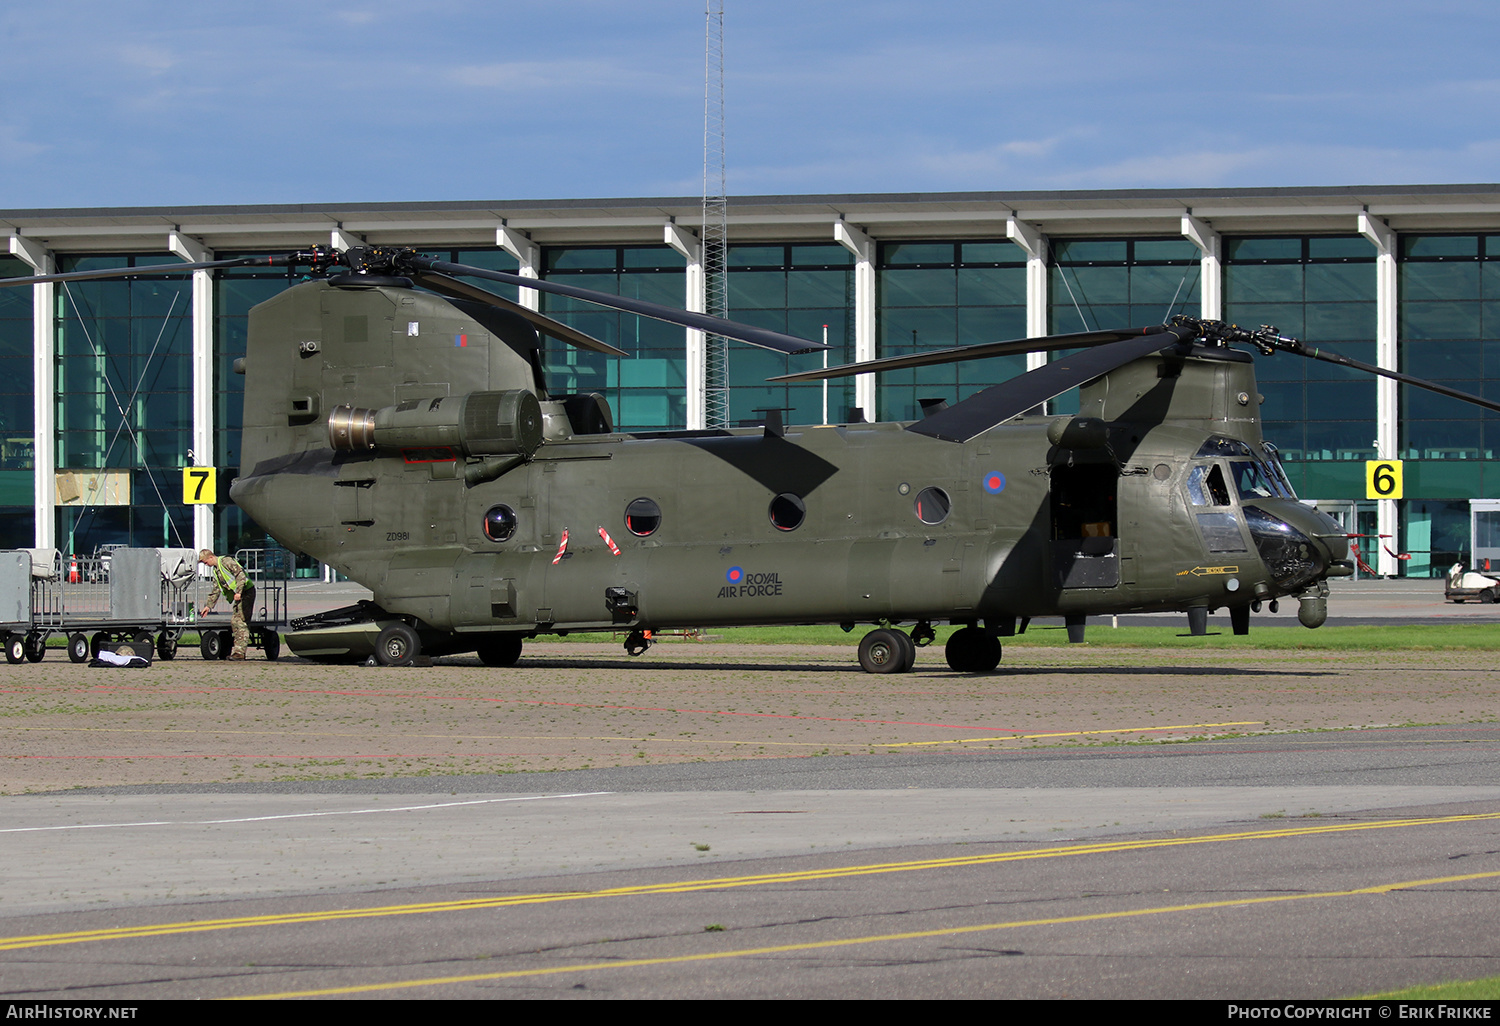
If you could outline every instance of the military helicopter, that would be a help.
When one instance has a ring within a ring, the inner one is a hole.
[[[539,331],[594,352],[627,354],[541,314],[457,279],[461,276],[547,291],[792,354],[824,348],[809,340],[560,283],[436,260],[408,249],[369,247],[161,267],[160,273],[294,261],[318,276],[253,308],[248,325],[242,469],[230,497],[285,547],[326,563],[373,590],[373,600],[293,622],[290,649],[312,659],[362,658],[399,666],[427,656],[474,651],[487,666],[514,666],[528,638],[579,631],[624,630],[629,654],[645,652],[651,632],[680,627],[824,623],[872,625],[858,645],[858,662],[869,673],[907,672],[941,621],[956,625],[944,652],[953,671],[990,672],[1000,663],[1003,639],[1039,616],[1063,616],[1071,640],[1082,641],[1088,615],[1183,610],[1193,633],[1205,633],[1208,612],[1227,608],[1234,633],[1247,634],[1251,612],[1293,597],[1308,628],[1326,621],[1329,578],[1353,573],[1344,529],[1298,501],[1261,424],[1251,351],[1294,354],[1371,372],[1500,411],[1500,404],[1310,347],[1267,326],[1251,329],[1181,315],[1162,325],[965,346],[781,376],[776,381],[806,380],[1038,351],[1067,351],[1050,363],[953,404],[931,404],[918,422],[785,426],[774,412],[757,428],[619,433],[601,394],[552,394],[543,375]],[[135,268],[5,280],[4,285],[150,272]],[[1046,402],[1079,386],[1077,415],[1047,416]]]

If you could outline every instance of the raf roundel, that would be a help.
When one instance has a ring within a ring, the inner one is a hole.
[[[742,581],[744,574],[742,567],[736,566],[729,568],[726,574],[726,580],[731,584],[736,584]]]
[[[992,471],[985,474],[982,481],[984,489],[988,494],[999,494],[1006,488],[1006,480],[1003,474],[998,471]]]

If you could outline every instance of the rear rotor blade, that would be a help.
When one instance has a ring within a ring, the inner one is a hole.
[[[600,292],[545,279],[528,278],[517,274],[439,261],[430,258],[413,255],[404,260],[413,268],[436,271],[448,275],[480,278],[556,294],[698,330],[782,353],[791,354],[819,351],[828,348],[820,343],[699,313],[685,311],[647,301]]]
[[[1164,331],[1167,326],[1155,325],[1142,328],[1096,331],[978,344],[934,350],[788,374],[766,379],[772,382],[793,382],[819,380],[866,373],[926,366],[1011,355],[1095,346]]]
[[[167,264],[122,268],[113,268],[30,276],[18,278],[0,279],[0,288],[34,284],[160,275],[171,275],[200,270],[252,266],[275,266],[279,260],[284,265],[289,262],[287,257],[259,256],[190,263]]]
[[[538,330],[579,348],[616,357],[629,356],[627,352],[570,327],[552,318],[480,288],[432,271],[417,271],[412,276],[415,283],[431,290],[448,296],[487,304],[520,316],[532,323]]]
[[[1056,360],[1042,367],[985,390],[909,426],[905,430],[949,441],[964,442],[1083,383],[1133,361],[1191,340],[1198,334],[1195,327],[1176,326],[1150,334],[1113,342]]]

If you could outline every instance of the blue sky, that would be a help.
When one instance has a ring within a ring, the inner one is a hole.
[[[729,194],[1464,183],[1500,180],[1500,4],[1481,2],[1100,2],[1057,0],[1051,3],[725,0]],[[0,6],[6,76],[0,108],[0,210],[39,207],[691,196],[702,193],[703,7],[699,0],[509,2],[305,0],[260,3],[59,0]]]

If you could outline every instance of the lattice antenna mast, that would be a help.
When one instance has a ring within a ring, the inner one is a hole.
[[[727,203],[725,137],[723,0],[709,0],[706,11],[702,257],[705,286],[705,313],[723,318],[728,316],[727,259]],[[729,394],[728,341],[720,335],[708,334],[705,338],[705,420],[708,428],[726,428],[729,418]]]

